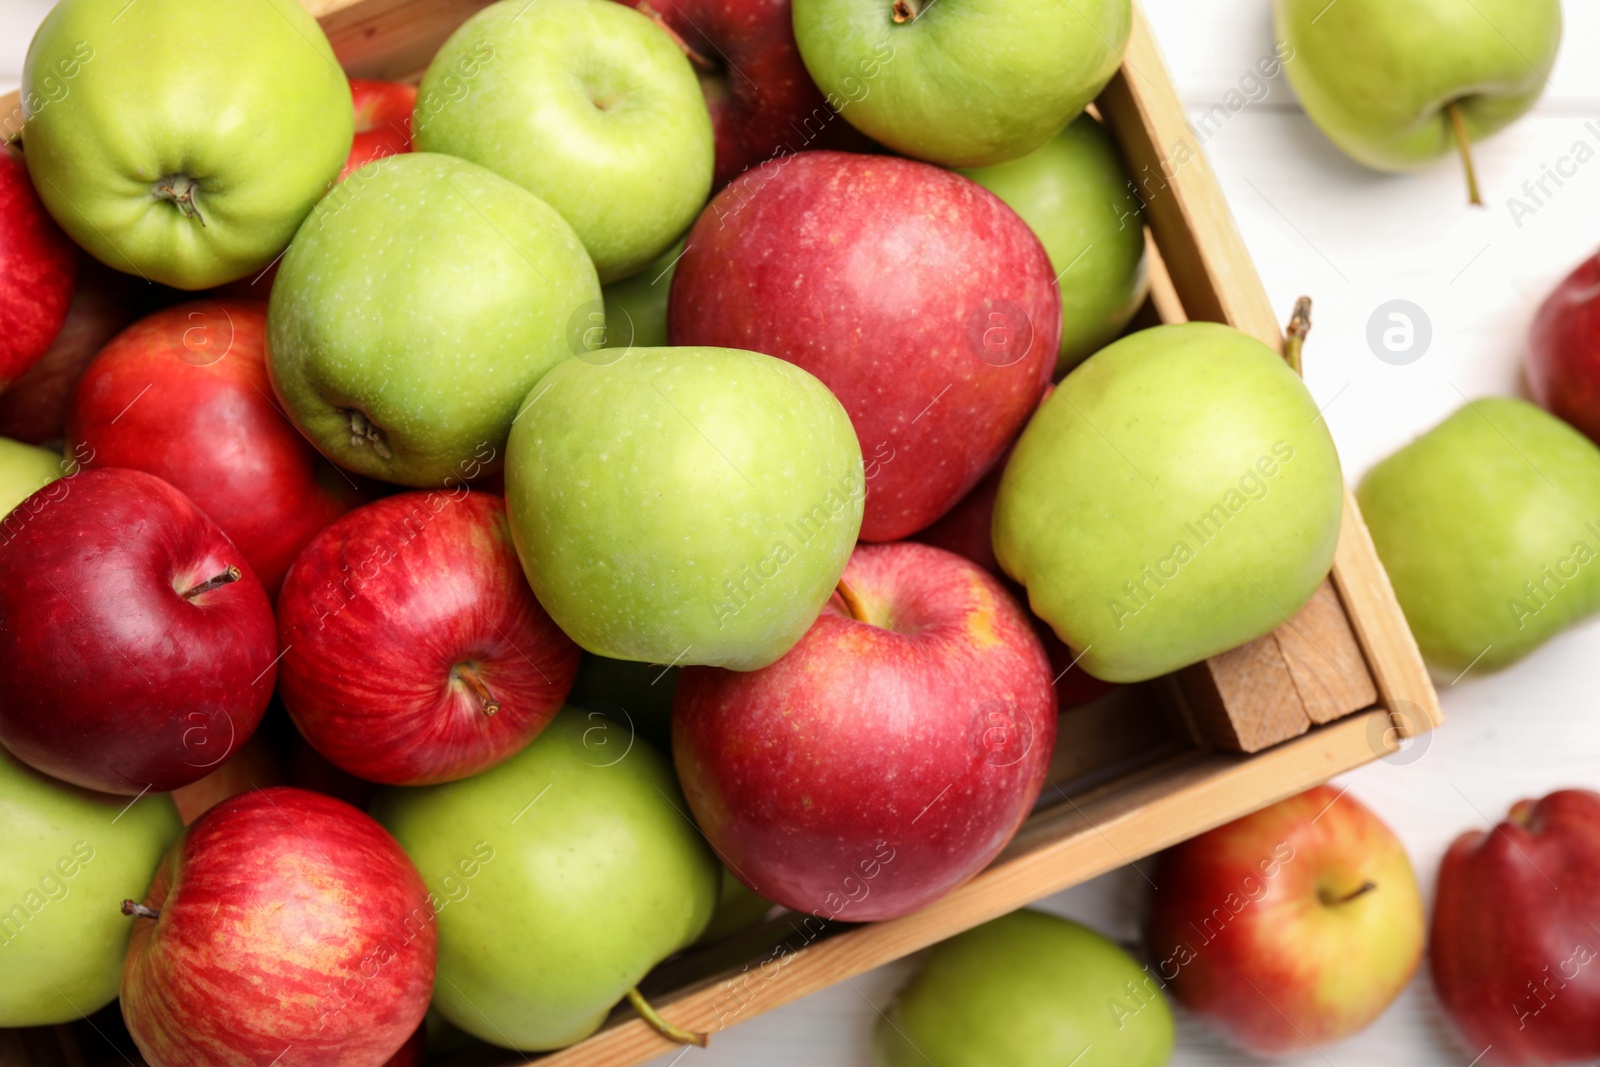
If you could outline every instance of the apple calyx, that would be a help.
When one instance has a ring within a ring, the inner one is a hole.
[[[159,918],[160,914],[159,910],[153,909],[129,899],[125,899],[121,905],[122,914],[126,916],[155,920]]]
[[[1462,161],[1467,181],[1470,203],[1475,206],[1484,206],[1477,178],[1474,161],[1471,150],[1471,142],[1460,107],[1460,100],[1449,102],[1446,109]]]
[[[185,599],[192,601],[195,597],[240,580],[242,576],[242,571],[238,566],[229,564],[223,572],[179,594]]]
[[[493,695],[473,666],[465,663],[456,665],[452,670],[452,675],[466,685],[479,699],[483,713],[487,716],[494,716],[501,708],[501,704]]]
[[[363,412],[353,409],[348,412],[351,431],[351,446],[360,448],[370,444],[377,455],[384,460],[392,459],[393,455],[381,430],[370,422]]]
[[[683,52],[693,66],[700,70],[708,72],[721,72],[718,64],[700,53],[689,44],[686,39],[670,26],[663,17],[648,0],[638,0],[634,8],[649,18],[673,40]]]
[[[1284,358],[1294,372],[1303,375],[1302,366],[1302,351],[1306,337],[1311,327],[1311,316],[1312,302],[1308,296],[1301,296],[1297,300],[1285,332]]]
[[[892,0],[893,19],[895,23],[900,24],[915,20],[922,13],[923,7],[919,0]]]
[[[206,224],[195,201],[195,195],[200,185],[199,181],[183,174],[173,174],[160,179],[153,185],[152,192],[156,199],[169,201],[173,203],[184,217],[198,221],[204,229]]]
[[[676,1043],[704,1048],[709,1045],[709,1034],[690,1030],[676,1026],[663,1019],[639,991],[636,986],[628,990],[627,999],[646,1023],[664,1037]]]
[[[1339,896],[1334,895],[1325,889],[1320,889],[1318,893],[1319,900],[1324,906],[1333,907],[1347,904],[1370,892],[1374,891],[1377,887],[1376,883],[1369,880],[1364,882],[1354,890]]]

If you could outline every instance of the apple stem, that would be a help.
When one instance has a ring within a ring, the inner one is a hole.
[[[153,920],[159,919],[160,914],[159,910],[153,909],[129,899],[125,899],[121,905],[122,915]]]
[[[158,200],[166,200],[172,202],[185,217],[198,221],[204,229],[206,224],[195,203],[194,196],[199,187],[198,181],[185,175],[176,174],[160,179],[154,186],[153,193]]]
[[[1312,302],[1308,296],[1302,296],[1297,299],[1289,322],[1285,332],[1284,358],[1292,370],[1297,374],[1302,374],[1302,351],[1306,337],[1311,327],[1311,318]]]
[[[1319,893],[1322,903],[1328,906],[1336,906],[1349,903],[1378,888],[1375,882],[1367,881],[1351,892],[1341,897],[1333,897],[1325,891]]]
[[[922,7],[913,0],[894,0],[892,7],[894,23],[902,24],[915,19],[921,14]]]
[[[230,564],[223,572],[181,593],[182,597],[187,600],[191,600],[200,595],[242,579],[242,572],[240,568]]]
[[[1446,108],[1464,168],[1469,192],[1470,204],[1477,206],[1484,206],[1477,178],[1470,140],[1458,101],[1453,101]]]
[[[501,710],[501,704],[493,695],[475,669],[465,663],[454,668],[455,675],[475,693],[480,701],[485,715],[492,716]]]
[[[704,1048],[709,1045],[709,1036],[705,1033],[693,1031],[675,1026],[664,1020],[642,995],[636,987],[628,989],[627,999],[644,1021],[664,1037],[676,1043]]]
[[[648,17],[676,43],[694,67],[707,72],[716,72],[719,68],[715,62],[700,53],[690,45],[684,37],[666,23],[663,17],[648,0],[638,0],[635,6],[636,10]]]

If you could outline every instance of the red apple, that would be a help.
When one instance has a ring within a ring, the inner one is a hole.
[[[1046,656],[1019,605],[982,569],[953,554],[918,543],[857,547],[833,599],[799,643],[776,664],[750,673],[701,666],[683,669],[673,707],[673,750],[681,782],[697,821],[727,866],[759,895],[798,910],[849,922],[895,918],[933,901],[981,870],[1010,840],[1040,793],[1056,736],[1056,705]]]
[[[0,325],[0,390],[21,376],[44,355],[63,327],[72,296],[78,256],[76,248],[46,212],[33,187],[23,158],[8,146],[0,145]]]
[[[1145,942],[1157,976],[1184,1007],[1206,1019],[1229,1043],[1259,1056],[1300,1052],[1347,1037],[1372,1023],[1408,983],[1422,958],[1424,911],[1408,857],[1397,837],[1371,811],[1340,790],[1323,785],[1187,841],[1162,855],[1157,867]]]
[[[901,539],[931,524],[953,506],[991,468],[1034,409],[1049,378],[1061,321],[1060,297],[1046,253],[1026,224],[999,199],[964,177],[918,161],[832,152],[807,152],[742,175],[714,199],[692,229],[670,292],[669,328],[672,344],[747,348],[791,361],[819,377],[839,398],[852,418],[870,473],[861,538],[873,541]]]
[[[420,1026],[407,1041],[383,1067],[422,1067],[426,1060],[427,1046],[425,1026]]]
[[[136,918],[121,981],[121,1003],[129,1031],[151,1067],[324,1067],[381,1067],[410,1039],[426,1012],[435,973],[437,927],[427,888],[395,840],[369,816],[335,799],[283,786],[236,796],[209,810],[171,847],[158,870],[142,905],[123,905]]]
[[[698,72],[713,124],[716,148],[714,187],[719,189],[743,171],[774,157],[817,148],[865,149],[871,143],[832,109],[812,80],[800,56],[794,36],[790,0],[621,0],[652,18],[678,40]]]
[[[42,487],[6,517],[0,559],[0,628],[6,653],[0,656],[0,743],[34,768],[82,787],[121,794],[171,790],[203,778],[253,735],[273,690],[277,644],[271,607],[247,560],[219,528],[177,489],[147,473],[123,469],[89,470]]]
[[[1535,315],[1530,332],[1526,365],[1528,384],[1535,401],[1600,443],[1600,254],[1583,262],[1553,291]]]
[[[1600,794],[1585,790],[1559,790],[1536,802],[1524,800],[1511,807],[1509,818],[1490,831],[1474,830],[1458,837],[1441,861],[1431,935],[1431,970],[1439,1001],[1466,1046],[1488,1064],[1526,1065],[1592,1061],[1600,1056]]]
[[[279,633],[284,652],[279,693],[304,738],[336,766],[363,779],[389,784],[418,785],[450,781],[482,772],[522,750],[558,712],[576,676],[580,650],[550,619],[528,586],[511,541],[503,498],[463,487],[453,491],[410,492],[386,498],[353,511],[316,536],[295,561],[279,599]]]
[[[155,474],[182,490],[232,539],[273,597],[290,563],[309,539],[348,508],[356,492],[279,410],[265,367],[266,305],[251,301],[222,300],[187,303],[145,318],[118,335],[87,367],[76,388],[67,427],[67,445],[78,454],[93,454],[88,466],[133,468]]]
[[[352,78],[350,84],[355,110],[355,133],[350,154],[338,180],[342,180],[355,170],[374,160],[412,151],[411,123],[417,91],[415,86],[402,83]]]

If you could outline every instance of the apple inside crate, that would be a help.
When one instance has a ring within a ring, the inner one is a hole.
[[[662,963],[640,986],[661,1015],[680,1027],[716,1032],[1143,857],[1397,750],[1409,737],[1442,723],[1436,696],[1353,498],[1348,492],[1331,576],[1301,610],[1270,634],[1167,677],[1127,686],[1062,711],[1048,781],[1035,810],[1005,851],[979,875],[919,912],[885,922],[850,924],[787,912],[719,943],[687,951]],[[1138,10],[1122,68],[1097,102],[1097,113],[1115,135],[1146,211],[1152,292],[1131,329],[1188,320],[1227,323],[1281,352],[1287,310],[1271,307],[1174,91],[1143,16]],[[476,0],[302,0],[320,21],[351,76],[415,81],[447,35],[485,4]],[[120,1029],[114,1008],[68,1029],[0,1032],[0,1062],[26,1064],[121,1062],[103,1035]],[[540,1059],[550,1065],[638,1065],[675,1048],[624,1004],[595,1036]],[[479,1045],[447,1061],[460,1067],[511,1067],[525,1056]],[[1315,361],[1319,351],[1313,331],[1306,358]]]

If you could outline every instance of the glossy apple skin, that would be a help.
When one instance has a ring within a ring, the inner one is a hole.
[[[526,746],[559,711],[578,670],[579,648],[551,620],[528,587],[513,547],[503,498],[463,487],[455,492],[412,492],[389,497],[353,511],[317,536],[294,563],[278,603],[279,636],[286,653],[280,667],[280,694],[302,735],[337,767],[368,781],[399,785],[433,784],[468,777],[498,764]],[[484,702],[459,673],[473,671],[500,707],[487,715]]]
[[[266,305],[255,301],[219,300],[188,303],[153,314],[123,331],[88,365],[75,390],[65,435],[70,454],[92,456],[85,466],[134,468],[154,474],[186,493],[238,545],[270,596],[275,596],[291,562],[311,537],[347,510],[356,494],[354,486],[329,465],[277,407],[265,364]]]
[[[857,620],[837,595],[798,644],[774,665],[749,673],[690,666],[681,675],[673,709],[673,746],[679,777],[697,821],[728,867],[760,895],[797,910],[851,922],[895,918],[928,904],[981,870],[1008,842],[1037,799],[1055,742],[1056,702],[1046,655],[1020,606],[984,571],[958,556],[922,544],[859,545],[841,580],[869,616],[896,629]]]
[[[60,333],[71,303],[78,260],[75,247],[48,214],[33,187],[23,158],[8,146],[0,145],[0,321],[6,324],[0,335],[0,389],[4,389],[40,360]]]
[[[838,397],[852,418],[865,457],[882,467],[869,481],[861,539],[886,542],[909,536],[947,512],[991,467],[1032,412],[1053,370],[1061,325],[1060,297],[1046,252],[1024,222],[995,196],[964,177],[915,161],[835,152],[807,152],[742,176],[716,197],[696,223],[674,277],[669,306],[669,331],[674,345],[710,345],[750,349],[788,360],[818,376]]]
[[[342,180],[367,162],[412,151],[411,121],[417,93],[417,87],[403,83],[364,79],[351,79],[350,84],[355,116],[354,136],[350,153],[338,179]]]
[[[1424,908],[1407,855],[1398,839],[1370,810],[1339,789],[1322,785],[1185,842],[1161,856],[1145,930],[1153,971],[1180,1004],[1199,1015],[1233,1045],[1258,1056],[1284,1055],[1341,1040],[1372,1023],[1408,983],[1422,959]]]
[[[1440,866],[1430,941],[1430,966],[1441,1005],[1464,1044],[1475,1054],[1492,1043],[1486,1063],[1522,1065],[1591,1061],[1600,1056],[1600,967],[1596,967],[1600,910],[1600,794],[1568,788],[1535,801],[1521,800],[1492,832],[1476,830],[1461,835],[1448,850]]]
[[[404,1045],[421,1022],[431,995],[437,952],[437,923],[421,877],[394,839],[370,817],[342,802],[308,791],[278,786],[233,797],[204,814],[168,852],[143,902],[159,919],[136,919],[121,982],[122,1008],[130,1032],[151,1067],[252,1067],[275,1062],[286,1067],[380,1067]]]
[[[277,644],[271,607],[248,562],[222,531],[179,491],[151,474],[123,469],[88,470],[45,485],[8,518],[4,551],[0,551],[0,640],[8,650],[0,659],[0,743],[34,768],[85,788],[121,794],[172,790],[204,777],[253,734],[273,690]],[[231,565],[240,568],[242,578],[187,599],[179,594],[219,575]]]
[[[1540,306],[1531,326],[1525,367],[1529,389],[1537,403],[1600,443],[1600,255],[1595,255],[1576,267]]]

